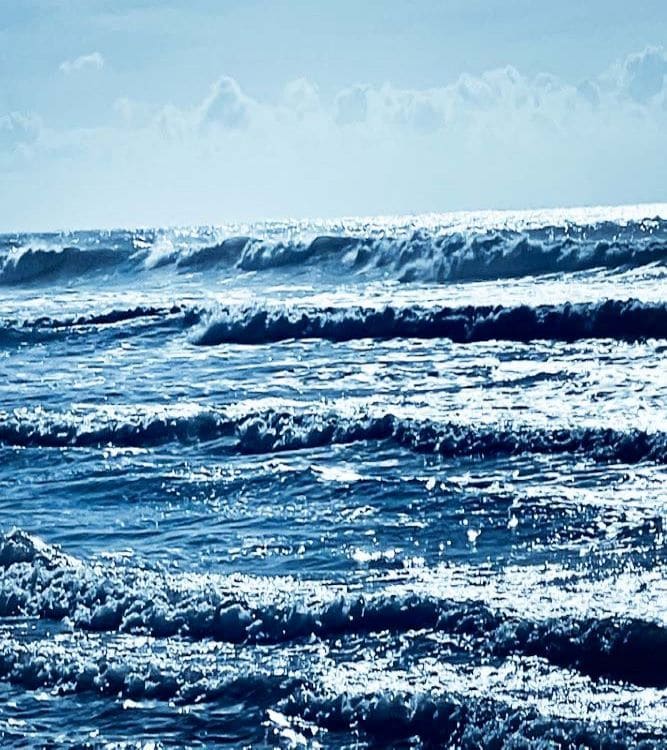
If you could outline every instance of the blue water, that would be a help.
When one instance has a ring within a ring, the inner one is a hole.
[[[667,746],[667,559],[664,530],[667,501],[667,219],[667,206],[449,215],[208,227],[0,236],[0,742],[3,747],[323,747],[610,748]]]

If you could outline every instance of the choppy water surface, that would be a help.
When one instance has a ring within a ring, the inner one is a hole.
[[[3,235],[0,241],[0,738],[6,747],[390,746],[615,748],[667,746],[667,584],[664,528],[667,511],[667,223],[663,206],[633,208],[265,224],[191,229]]]

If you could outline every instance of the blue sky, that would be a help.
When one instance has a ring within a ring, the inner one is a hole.
[[[0,0],[0,229],[197,223],[285,216],[323,216],[652,201],[665,201],[667,109],[667,3],[655,2],[504,0],[367,0],[363,2],[303,0]]]

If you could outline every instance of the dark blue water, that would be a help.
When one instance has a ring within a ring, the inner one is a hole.
[[[262,224],[224,227],[0,236],[0,739],[3,747],[323,747],[610,748],[667,746],[667,558],[664,534],[667,496],[667,221],[638,208]]]

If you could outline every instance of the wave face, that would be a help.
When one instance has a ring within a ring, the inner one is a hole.
[[[626,340],[646,338],[665,338],[667,334],[667,306],[663,304],[649,304],[633,300],[623,301],[609,300],[604,302],[531,307],[527,305],[509,308],[496,306],[430,309],[386,307],[382,309],[268,310],[263,309],[227,310],[211,314],[204,324],[190,339],[198,345],[217,345],[225,343],[250,344],[263,344],[292,339],[324,339],[335,342],[372,338],[379,339],[412,338],[425,339],[444,338],[459,344],[491,340],[530,341],[544,339],[567,341],[592,338],[608,338]]]
[[[667,749],[667,421],[667,218],[666,205],[550,211],[243,223],[222,226],[3,235],[0,243],[0,746],[77,748],[236,747],[445,747],[473,749]]]
[[[508,213],[500,227],[494,225],[490,216],[475,218],[468,223],[429,220],[419,227],[419,220],[380,222],[347,221],[343,226],[332,223],[285,225],[266,223],[248,227],[252,232],[238,235],[233,227],[203,230],[112,232],[100,238],[91,233],[75,233],[59,237],[55,235],[7,237],[0,244],[8,248],[0,259],[0,284],[19,284],[76,278],[94,273],[117,272],[135,274],[167,267],[187,273],[217,271],[228,274],[295,269],[320,265],[333,274],[389,276],[403,282],[442,283],[478,281],[581,272],[593,269],[626,270],[654,264],[664,265],[667,259],[667,222],[661,219],[586,222],[553,221],[558,217],[545,215],[543,223]]]
[[[107,272],[121,265],[127,259],[115,248],[83,248],[67,247],[47,249],[29,247],[15,250],[4,259],[0,268],[0,283],[13,285],[62,278],[73,278],[92,273]]]

